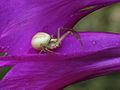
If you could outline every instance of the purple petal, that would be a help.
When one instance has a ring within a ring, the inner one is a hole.
[[[89,57],[86,59],[85,57],[81,59],[78,57],[79,58],[74,58],[70,60],[62,60],[50,61],[46,61],[26,62],[17,64],[7,75],[2,81],[0,84],[0,88],[3,89],[32,89],[49,90],[56,90],[70,84],[75,82],[79,80],[80,81],[84,79],[89,79],[89,76],[91,79],[91,75],[93,75],[92,78],[97,76],[107,74],[116,71],[120,70],[120,58],[108,58],[106,59],[104,58],[96,60],[95,57]],[[104,52],[103,54],[105,54]]]
[[[4,26],[2,27],[0,27],[0,46],[1,46],[5,47],[7,52],[11,55],[21,55],[28,54],[31,48],[31,39],[36,32],[42,31],[47,32],[51,34],[56,34],[58,28],[62,26],[67,27],[73,27],[73,26],[79,19],[92,12],[102,7],[109,5],[113,3],[119,2],[120,0],[77,0],[56,0],[58,1],[53,0],[49,1],[50,0],[19,0],[13,0],[5,1],[7,0],[2,0],[0,4],[0,12],[0,26]],[[82,9],[90,6],[94,6],[92,7],[94,8],[87,10],[80,11],[83,13],[79,13],[80,9]],[[77,13],[77,17],[76,15]]]
[[[120,40],[119,39],[119,34],[92,33],[81,33],[81,39],[83,43],[84,49],[84,51],[82,51],[80,44],[77,39],[71,36],[69,36],[63,40],[62,45],[61,47],[55,50],[56,56],[47,54],[31,54],[30,38],[34,35],[33,34],[39,31],[45,31],[51,33],[56,33],[58,27],[63,26],[67,26],[67,24],[70,28],[77,20],[86,15],[99,8],[109,5],[118,1],[120,0],[107,0],[101,1],[95,0],[89,1],[87,0],[79,2],[81,0],[68,2],[69,1],[64,1],[65,3],[64,4],[61,0],[61,4],[60,6],[58,5],[59,1],[53,2],[49,2],[41,1],[39,2],[31,0],[27,1],[23,0],[18,2],[19,1],[15,0],[15,2],[10,2],[6,4],[7,6],[12,5],[13,10],[10,9],[12,13],[8,18],[0,24],[3,25],[1,32],[0,45],[5,47],[9,47],[7,51],[12,55],[16,55],[17,54],[19,55],[24,54],[24,56],[16,56],[0,57],[1,62],[0,67],[14,65],[13,69],[8,73],[0,84],[0,88],[5,89],[35,89],[33,88],[39,89],[50,90],[50,89],[54,90],[58,89],[75,82],[78,80],[80,81],[83,80],[110,73],[114,71],[116,71],[120,70],[119,49]],[[92,6],[90,5],[95,5],[95,8],[88,10],[82,11],[80,11],[84,13],[75,12],[76,10],[81,9],[85,7]],[[67,13],[63,11],[66,7],[70,8],[66,10],[71,13]],[[78,15],[75,19],[69,16],[71,16],[72,15]],[[70,20],[73,20],[73,22],[69,23]],[[7,19],[9,18],[11,18],[12,16],[12,20]],[[75,6],[74,10],[73,11],[73,6]],[[47,4],[44,7],[44,3]],[[51,5],[55,6],[57,7],[51,7],[53,6]],[[52,30],[54,32],[49,32]],[[48,6],[47,3],[48,3],[50,4]],[[73,45],[73,41],[75,42]],[[0,6],[2,5],[1,3]],[[6,24],[7,21],[7,26]],[[29,55],[27,54],[30,53]]]
[[[20,56],[16,56],[0,57],[0,60],[6,62],[11,61],[14,65],[14,66],[10,72],[8,72],[8,73],[0,83],[0,88],[5,89],[34,89],[34,88],[42,90],[56,90],[64,87],[72,83],[76,83],[74,82],[79,81],[85,80],[110,73],[120,70],[120,47],[119,49],[120,43],[120,34],[105,33],[87,32],[82,32],[84,33],[80,33],[84,48],[82,52],[80,44],[76,38],[70,35],[66,38],[65,39],[62,44],[64,44],[59,48],[59,52],[55,51],[57,55],[43,54],[37,55]],[[74,41],[74,44],[70,42]],[[8,62],[6,65],[10,65]]]

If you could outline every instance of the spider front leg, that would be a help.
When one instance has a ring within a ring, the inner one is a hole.
[[[60,27],[60,28],[58,28],[58,34],[57,34],[57,38],[59,39],[60,38],[60,30],[67,30],[67,31],[70,31],[72,35],[75,36],[77,39],[80,39],[80,36],[77,31],[77,32],[73,29],[72,28],[64,28],[64,27]],[[76,36],[75,34],[77,34]],[[74,34],[74,33],[76,33]],[[78,35],[78,36],[77,36]]]
[[[42,52],[46,52],[51,54],[55,54],[55,53],[47,48],[47,46],[43,46],[40,52],[39,51],[40,55]]]
[[[44,51],[45,52],[52,54],[56,54],[55,53],[47,48],[45,48]]]
[[[59,41],[60,37],[60,30],[62,30],[73,31],[71,30],[75,31],[71,28],[67,28],[62,27],[58,28],[57,38]]]
[[[77,38],[79,40],[82,47],[82,51],[84,49],[83,44],[80,38],[80,35],[78,33],[78,31],[77,33],[74,29],[70,28],[67,28],[62,27],[58,28],[57,40],[58,38],[59,42],[64,38],[70,33],[74,36],[76,37],[74,38]],[[69,30],[64,34],[63,35],[60,39],[60,30]],[[76,36],[76,34],[77,34],[77,35]]]

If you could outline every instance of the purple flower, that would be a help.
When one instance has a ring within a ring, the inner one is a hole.
[[[119,49],[120,43],[120,34],[109,33],[87,32],[83,32],[79,33],[81,37],[83,43],[84,49],[83,51],[79,42],[76,38],[69,34],[62,42],[61,47],[55,49],[54,51],[57,55],[53,55],[46,53],[40,54],[31,47],[31,40],[34,34],[41,31],[46,32],[50,34],[56,34],[59,27],[63,27],[72,28],[76,23],[79,20],[88,14],[100,8],[110,5],[114,3],[120,2],[120,0],[1,0],[0,3],[0,46],[5,48],[5,52],[9,53],[10,56],[4,56],[0,57],[0,67],[13,66],[13,68],[8,72],[0,83],[0,88],[5,90],[12,89],[24,89],[55,90],[60,89],[70,84],[79,81],[87,80],[88,79],[118,71],[120,70],[120,47]],[[83,9],[88,7],[92,7],[84,10]]]

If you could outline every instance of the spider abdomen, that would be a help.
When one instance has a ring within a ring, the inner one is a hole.
[[[51,37],[49,34],[42,32],[40,32],[35,35],[34,36],[32,39],[31,43],[33,48],[37,50],[41,50],[42,48],[42,46],[44,46],[48,45],[49,41],[50,41]]]

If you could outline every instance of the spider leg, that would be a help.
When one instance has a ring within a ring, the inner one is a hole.
[[[58,41],[60,38],[60,32],[61,28],[62,27],[58,28],[57,37]]]
[[[59,41],[60,37],[60,30],[62,30],[73,31],[73,30],[74,29],[70,28],[59,27],[58,29],[57,38]]]
[[[75,30],[71,28],[60,27],[59,29],[61,30],[62,29],[70,31],[72,30],[73,31]]]
[[[46,52],[51,54],[55,54],[55,53],[47,48],[44,48],[44,52]]]
[[[39,53],[42,54],[40,53],[45,52],[44,48],[46,48],[46,47],[41,45],[41,49]]]
[[[61,27],[58,29],[60,33],[60,30],[65,30],[70,31],[76,33],[79,37],[80,39],[80,34],[79,36],[78,32],[71,28],[67,28]]]
[[[71,33],[74,37],[75,35],[75,39],[76,37],[79,41],[81,45],[83,51],[83,48],[84,50],[83,44],[80,38],[81,37],[79,37],[72,32]],[[78,32],[77,34],[79,35]]]
[[[40,54],[45,50],[43,49],[41,49],[39,53]]]
[[[59,42],[67,36],[69,32],[74,36],[76,37],[74,38],[77,38],[79,40],[82,47],[82,51],[84,49],[83,44],[80,38],[80,35],[77,33],[79,32],[77,32],[73,29],[72,28],[68,28],[60,27],[58,30],[59,36],[57,37],[60,37],[60,30],[64,29],[62,30],[67,30],[69,31],[62,35],[64,36],[62,37],[57,40],[61,39],[60,40]],[[76,34],[77,34],[77,35],[76,36]]]
[[[59,41],[60,44],[61,40],[63,40],[69,33],[75,31],[71,28],[69,28],[59,27],[58,29],[57,38]],[[65,32],[60,38],[60,30],[67,30],[67,32]]]
[[[60,30],[66,30],[74,33],[78,35],[79,39],[80,38],[80,34],[79,36],[78,32],[71,28],[67,28],[61,27],[59,28],[58,29],[58,37],[60,37]],[[77,39],[78,39],[78,38],[77,37]]]
[[[61,42],[71,31],[68,31],[66,32],[59,38],[57,44],[58,42],[58,46]]]
[[[70,31],[76,33],[79,37],[80,39],[80,34],[79,36],[78,32],[71,28],[67,28],[61,27],[59,29],[58,27],[59,34],[60,32],[60,30],[65,30]]]
[[[40,52],[39,51],[40,55],[42,52],[46,52],[51,54],[55,54],[55,53],[47,48],[47,46],[42,46],[42,48]]]

